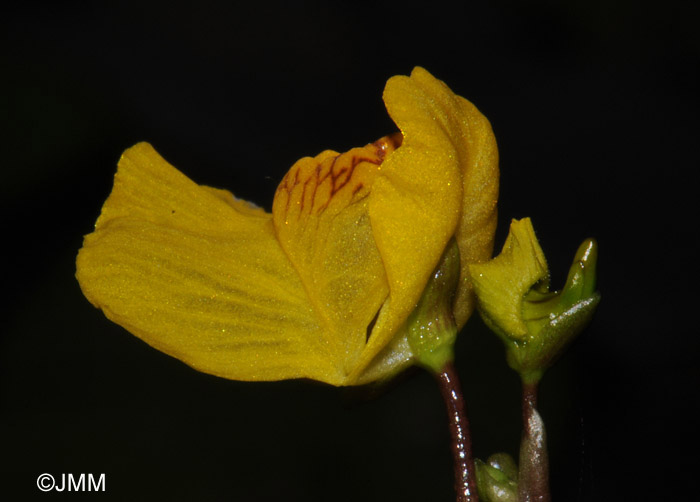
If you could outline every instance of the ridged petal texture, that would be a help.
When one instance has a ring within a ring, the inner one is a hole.
[[[402,133],[342,154],[331,151],[297,161],[278,187],[271,215],[228,192],[195,184],[160,157],[151,146],[143,142],[126,151],[120,160],[113,189],[91,234],[87,236],[77,259],[77,277],[87,298],[111,319],[154,347],[208,373],[239,380],[315,379],[335,385],[352,385],[388,377],[413,361],[406,339],[405,323],[450,239],[455,236],[460,249],[462,273],[454,311],[460,327],[474,308],[467,264],[487,260],[491,255],[498,184],[496,145],[488,122],[472,105],[419,67],[409,77],[390,78],[384,93],[386,107]]]
[[[196,185],[164,160],[145,142],[128,149],[120,160],[113,190],[104,206],[93,233],[87,236],[77,259],[77,276],[86,297],[112,320],[156,348],[189,364],[198,370],[232,379],[249,380],[271,380],[306,377],[339,384],[342,380],[325,341],[324,329],[313,313],[304,287],[276,239],[270,215],[234,198],[229,192]]]

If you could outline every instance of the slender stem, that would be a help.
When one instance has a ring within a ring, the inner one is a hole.
[[[523,383],[522,397],[523,431],[520,452],[520,463],[518,488],[519,496],[519,502],[551,502],[549,487],[549,466],[546,442],[546,437],[544,424],[537,410],[537,401],[538,383]]]
[[[472,453],[470,429],[460,383],[453,363],[449,362],[443,367],[442,372],[435,374],[447,409],[454,463],[456,502],[478,502],[478,497],[474,463]]]

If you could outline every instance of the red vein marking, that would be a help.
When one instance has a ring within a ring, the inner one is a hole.
[[[317,188],[330,178],[330,193],[327,199],[316,211],[317,215],[326,210],[333,197],[341,190],[350,183],[356,167],[363,161],[377,166],[381,165],[386,155],[400,146],[403,138],[400,133],[395,133],[379,139],[370,145],[374,147],[374,157],[370,158],[362,156],[353,155],[347,163],[349,151],[334,157],[327,170],[325,169],[324,162],[319,162],[313,171],[304,181],[299,202],[299,217],[305,208],[305,197],[307,185],[312,182],[313,188],[310,199],[311,205],[309,214],[313,213],[316,202]],[[287,173],[278,187],[277,192],[284,190],[288,193],[284,212],[289,212],[293,191],[300,182],[300,167]],[[353,198],[365,185],[360,181],[351,194]],[[339,158],[341,166],[336,173]]]

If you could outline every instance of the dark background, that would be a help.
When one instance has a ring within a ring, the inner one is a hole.
[[[500,146],[502,181],[498,250],[511,217],[531,216],[550,264],[555,287],[561,285],[576,247],[585,237],[596,236],[600,245],[599,288],[604,298],[593,324],[543,380],[541,410],[548,427],[555,501],[691,500],[695,469],[699,384],[696,274],[697,193],[700,44],[698,9],[667,1],[649,11],[630,1],[428,2],[414,8],[399,2],[377,2],[364,9],[340,2],[276,5],[260,2],[135,3],[24,2],[0,12],[1,186],[3,308],[0,350],[0,496],[7,501],[82,497],[78,494],[39,493],[35,480],[40,473],[105,473],[107,492],[91,496],[97,500],[363,500],[453,500],[446,421],[437,388],[426,373],[413,372],[378,396],[367,390],[338,389],[310,382],[240,383],[201,374],[154,350],[109,321],[85,300],[74,278],[74,258],[109,193],[118,158],[124,149],[144,139],[196,182],[226,188],[269,209],[276,184],[296,159],[331,148],[341,151],[370,142],[395,129],[380,100],[385,79],[420,64],[476,104],[491,121]],[[476,455],[483,458],[496,451],[517,452],[520,425],[517,377],[506,367],[499,341],[474,316],[457,343],[457,361],[470,410]]]

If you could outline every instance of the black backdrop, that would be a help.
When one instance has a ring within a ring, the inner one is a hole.
[[[592,235],[600,242],[599,288],[604,299],[590,328],[545,378],[541,392],[542,412],[549,426],[554,500],[688,500],[694,471],[698,383],[695,271],[696,193],[700,51],[697,9],[666,2],[650,11],[633,1],[541,2],[433,2],[411,7],[398,2],[376,2],[366,9],[339,2],[279,4],[206,1],[194,3],[108,2],[25,2],[1,12],[2,192],[3,313],[0,346],[0,497],[16,501],[61,497],[35,488],[39,473],[106,473],[106,491],[92,497],[101,500],[452,500],[446,421],[437,389],[426,373],[412,372],[381,395],[305,382],[240,383],[201,374],[150,348],[107,320],[84,299],[74,278],[74,258],[110,190],[117,159],[124,149],[144,139],[196,182],[226,188],[269,209],[276,184],[296,159],[329,148],[344,151],[395,130],[380,100],[385,79],[420,64],[477,105],[492,122],[500,146],[502,182],[497,248],[502,244],[510,217],[532,216],[557,286],[561,284],[578,243]],[[456,357],[471,414],[476,455],[483,458],[496,451],[517,452],[519,432],[518,381],[505,364],[500,345],[475,316],[459,338]]]

